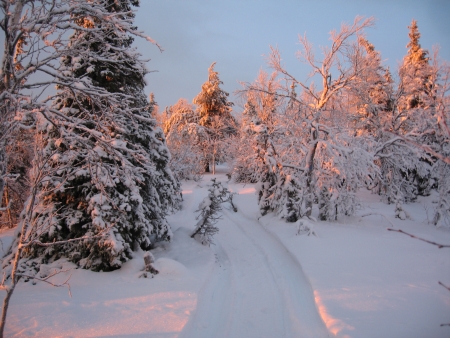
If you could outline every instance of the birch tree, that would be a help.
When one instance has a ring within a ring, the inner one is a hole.
[[[170,163],[171,168],[178,180],[188,179],[199,180],[204,171],[204,167],[202,162],[204,155],[202,144],[203,140],[203,134],[199,132],[199,116],[195,111],[195,107],[185,99],[179,99],[175,105],[167,107],[161,118],[164,132],[167,140],[167,144],[172,156]]]
[[[296,159],[297,163],[287,162],[288,166],[294,167],[303,174],[304,185],[304,210],[303,215],[311,217],[313,202],[318,195],[318,188],[323,180],[328,175],[334,175],[329,170],[333,168],[340,163],[339,169],[344,175],[338,179],[334,179],[335,184],[334,188],[330,186],[324,188],[329,189],[350,189],[346,187],[339,186],[338,182],[354,182],[354,176],[363,172],[352,165],[354,172],[344,170],[348,165],[343,159],[349,160],[357,158],[345,141],[346,132],[342,129],[335,126],[340,117],[335,104],[339,96],[359,75],[361,68],[355,60],[357,56],[355,52],[356,44],[353,38],[362,35],[364,29],[373,25],[373,19],[364,19],[358,16],[352,25],[343,24],[339,32],[333,30],[330,34],[331,46],[322,48],[323,58],[318,60],[311,44],[305,36],[300,36],[299,41],[303,48],[298,54],[299,59],[307,63],[313,69],[309,78],[320,83],[320,87],[316,86],[314,82],[306,82],[298,80],[288,71],[283,66],[280,52],[273,48],[269,58],[269,65],[285,79],[287,84],[293,84],[303,91],[298,95],[292,95],[290,87],[286,86],[278,95],[287,98],[293,102],[290,106],[291,116],[300,131],[292,133],[297,136],[294,148],[298,155],[287,159],[291,161]],[[250,85],[247,90],[259,90]]]

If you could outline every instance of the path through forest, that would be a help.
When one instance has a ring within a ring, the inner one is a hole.
[[[199,294],[197,307],[183,331],[180,337],[328,337],[329,334],[317,310],[312,289],[307,278],[299,264],[278,240],[265,230],[258,221],[258,214],[253,189],[243,189],[240,185],[241,193],[234,198],[238,210],[237,214],[230,210],[224,204],[223,217],[217,225],[221,229],[214,239],[215,244],[211,246],[216,258],[215,265]],[[190,206],[198,205],[198,196],[192,194],[185,196],[185,205]],[[225,182],[225,176],[218,179]],[[205,195],[207,182],[205,179]]]

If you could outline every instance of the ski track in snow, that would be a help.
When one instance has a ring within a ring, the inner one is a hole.
[[[255,218],[250,215],[228,211],[224,205],[223,218],[219,223],[220,232],[214,238],[212,248],[216,257],[216,263],[201,289],[196,310],[180,336],[184,338],[195,337],[248,337],[329,337],[329,333],[318,312],[314,299],[313,291],[300,265],[279,241],[264,229]]]

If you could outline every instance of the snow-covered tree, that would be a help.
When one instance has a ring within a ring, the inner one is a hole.
[[[244,110],[242,114],[242,118],[240,132],[240,138],[237,153],[234,161],[232,177],[235,182],[240,183],[257,183],[260,177],[259,164],[254,148],[256,144],[255,142],[253,126],[253,120],[259,117],[258,116],[254,104],[250,101],[245,104]]]
[[[0,213],[0,228],[7,227],[12,228],[17,225],[19,217],[29,193],[29,181],[28,172],[30,168],[33,157],[33,130],[25,130],[17,128],[11,136],[11,142],[8,142],[6,153],[8,156],[8,163],[7,172],[12,174],[10,178],[6,180]]]
[[[17,128],[32,128],[36,113],[44,114],[46,119],[50,120],[54,117],[43,94],[46,88],[62,82],[65,87],[81,91],[79,80],[57,71],[61,57],[67,56],[68,32],[80,26],[73,19],[82,15],[98,23],[103,22],[119,27],[125,33],[145,38],[150,41],[155,42],[136,29],[129,20],[122,20],[122,16],[114,16],[100,9],[107,2],[100,0],[87,2],[78,0],[6,0],[0,2],[0,10],[3,14],[0,20],[0,27],[4,36],[4,49],[2,53],[0,87],[0,196],[4,196],[3,191],[6,180],[15,174],[8,172],[8,157],[7,150],[12,148],[8,146],[14,143],[14,136]],[[89,50],[78,49],[77,56],[83,58],[89,58]]]
[[[167,144],[172,156],[170,162],[170,167],[174,174],[178,180],[188,179],[199,180],[204,171],[204,167],[202,163],[203,155],[203,150],[201,145],[203,140],[199,132],[199,116],[195,111],[194,106],[184,99],[180,99],[175,105],[166,108],[161,117],[162,126],[167,140]]]
[[[119,268],[123,262],[132,257],[132,251],[139,247],[148,250],[153,240],[171,239],[171,230],[164,216],[178,205],[180,200],[179,185],[168,167],[170,157],[162,130],[156,126],[156,122],[151,116],[151,108],[143,92],[145,68],[136,51],[131,48],[133,15],[130,5],[137,5],[137,1],[105,1],[89,3],[95,9],[96,17],[82,10],[73,15],[74,30],[57,73],[60,78],[78,86],[66,85],[66,81],[57,81],[58,91],[51,106],[52,120],[40,118],[36,126],[42,139],[44,164],[42,170],[51,174],[37,184],[35,198],[29,201],[29,207],[33,207],[32,220],[39,231],[39,241],[43,243],[62,242],[58,247],[30,245],[24,253],[29,260],[25,260],[22,268],[26,269],[37,260],[53,260],[64,256],[85,268],[96,270],[109,270]],[[83,241],[63,242],[83,236]],[[98,16],[109,20],[97,20]],[[51,168],[59,168],[52,172]]]
[[[450,100],[448,95],[450,87],[450,68],[448,64],[439,60],[438,55],[436,51],[429,66],[430,72],[434,81],[434,85],[433,100],[429,100],[431,96],[421,95],[427,99],[420,102],[431,102],[431,104],[411,108],[416,117],[420,117],[415,120],[414,127],[410,132],[402,134],[398,132],[397,136],[404,142],[412,148],[416,150],[419,161],[428,170],[420,172],[413,172],[413,174],[424,182],[437,188],[438,192],[438,198],[434,217],[432,223],[436,225],[450,226],[450,206],[449,202],[450,187],[450,183],[448,179],[450,175],[450,130],[449,126],[450,120]]]
[[[295,222],[300,216],[300,206],[303,202],[302,197],[302,188],[296,176],[296,169],[288,166],[284,168],[279,160],[271,134],[269,130],[260,117],[253,103],[250,101],[245,104],[244,112],[242,113],[241,136],[239,148],[235,162],[232,176],[234,181],[244,183],[257,183],[257,188],[258,200],[261,214],[264,215],[270,211],[274,211],[282,218],[289,222]],[[276,132],[277,137],[281,139],[290,137]],[[273,130],[280,129],[275,123],[272,124]],[[276,117],[267,119],[269,121],[275,121]]]
[[[209,173],[209,163],[213,164],[213,170],[215,162],[226,158],[226,144],[222,145],[220,141],[223,141],[237,133],[237,128],[235,119],[231,113],[233,103],[228,101],[229,94],[220,88],[222,81],[219,79],[218,72],[214,71],[215,61],[208,70],[209,75],[208,80],[202,86],[201,92],[193,99],[193,103],[197,105],[197,111],[199,115],[198,125],[202,127],[200,132],[204,132],[202,146],[204,150],[204,161],[205,171]]]
[[[134,26],[128,1],[88,0],[8,0],[0,2],[3,17],[0,21],[0,27],[5,37],[5,47],[2,58],[0,89],[0,196],[4,196],[5,181],[16,174],[9,172],[8,146],[13,143],[18,128],[29,129],[36,127],[36,144],[30,178],[30,194],[22,213],[14,242],[3,262],[9,281],[4,279],[0,287],[6,291],[3,308],[0,336],[3,332],[8,304],[19,278],[40,259],[31,259],[45,251],[47,258],[55,259],[62,255],[96,269],[103,265],[109,268],[118,267],[123,259],[128,257],[135,244],[148,245],[151,228],[160,222],[162,231],[154,236],[164,236],[165,220],[159,217],[166,210],[178,203],[177,186],[169,172],[164,169],[168,156],[162,132],[156,128],[152,129],[154,121],[146,116],[140,93],[143,67],[135,52],[130,50],[131,36],[140,36],[154,43]],[[58,85],[58,96],[48,99],[42,96],[46,87]],[[128,131],[136,143],[115,136]],[[112,78],[116,65],[124,79]],[[161,201],[152,199],[157,187]],[[126,76],[135,74],[139,76],[127,82]],[[92,216],[91,222],[83,224],[81,220],[88,220],[87,213]],[[154,182],[166,182],[166,186],[158,187]],[[161,209],[152,209],[154,204],[161,204]],[[130,217],[126,215],[128,209],[134,207]],[[52,242],[41,242],[53,236]],[[127,227],[135,232],[123,232]],[[104,244],[105,252],[98,251]],[[135,5],[139,2],[132,0],[130,4]],[[144,219],[145,214],[154,218]],[[85,235],[72,239],[80,233]],[[103,69],[100,61],[106,62]],[[56,237],[65,239],[56,242]],[[102,239],[97,244],[93,239]],[[56,98],[52,106],[48,103]],[[68,212],[71,206],[74,213]],[[123,198],[123,204],[117,204]]]
[[[199,215],[197,217],[198,220],[195,231],[192,233],[191,238],[199,238],[202,244],[208,245],[213,243],[212,238],[219,230],[215,225],[221,217],[219,213],[222,209],[222,203],[229,201],[233,207],[232,200],[232,195],[229,190],[214,178],[211,180],[211,184],[208,189],[208,196],[203,199],[198,208]]]
[[[420,34],[416,20],[412,20],[409,30],[409,36],[410,40],[407,45],[408,51],[404,59],[400,69],[400,86],[403,93],[403,102],[401,102],[401,109],[405,109],[413,111],[416,108],[426,108],[434,104],[435,92],[435,78],[432,73],[432,69],[429,63],[430,61],[429,52],[421,47],[419,42]],[[410,112],[407,117],[414,122],[414,117]]]
[[[253,138],[250,143],[253,149],[252,159],[254,172],[252,179],[258,183],[257,191],[259,207],[261,214],[264,215],[269,211],[273,211],[275,207],[274,206],[275,199],[274,191],[276,186],[277,180],[278,163],[275,157],[276,153],[272,140],[268,132],[266,125],[262,123],[253,106],[249,103],[246,108],[246,115],[248,115],[249,123],[247,127],[250,134]]]
[[[269,136],[274,144],[279,140],[285,138],[285,131],[282,124],[279,123],[279,115],[283,108],[283,98],[278,97],[277,92],[280,88],[280,85],[276,78],[276,72],[269,76],[265,71],[260,71],[257,78],[251,85],[255,90],[248,91],[244,89],[241,93],[242,98],[247,101],[242,112],[242,116],[240,130],[240,138],[234,159],[233,172],[233,177],[236,182],[247,183],[256,183],[259,176],[258,161],[254,160],[256,154],[254,150],[255,143],[253,127],[255,118],[261,123],[265,125]]]
[[[323,59],[318,61],[308,40],[304,37],[300,37],[300,42],[303,47],[302,52],[298,54],[312,67],[312,74],[319,78],[322,85],[320,89],[314,85],[298,80],[282,66],[280,53],[274,48],[269,60],[269,65],[285,79],[285,83],[299,86],[303,91],[297,95],[293,90],[294,86],[282,88],[277,94],[289,100],[284,116],[285,133],[291,137],[286,137],[284,144],[276,145],[282,167],[295,168],[298,181],[296,185],[301,188],[303,201],[299,213],[308,217],[311,216],[313,202],[318,199],[325,198],[331,194],[320,194],[321,189],[335,190],[343,192],[354,189],[356,181],[360,179],[364,169],[370,166],[370,156],[363,155],[364,166],[357,168],[356,163],[351,161],[357,160],[352,148],[346,123],[344,110],[340,107],[339,98],[345,88],[349,87],[352,82],[356,80],[362,69],[355,60],[355,52],[357,45],[351,38],[360,36],[364,29],[372,25],[374,20],[357,17],[352,25],[344,24],[339,32],[333,31],[331,35],[332,46],[323,49]],[[260,90],[253,86],[249,86],[248,90]],[[337,171],[340,175],[336,176]]]
[[[347,110],[350,122],[353,129],[354,137],[363,140],[363,145],[366,150],[373,152],[373,159],[378,168],[369,172],[366,181],[368,187],[382,196],[389,203],[396,203],[397,205],[415,198],[413,183],[405,178],[405,173],[414,169],[417,163],[415,154],[406,145],[393,142],[394,137],[389,131],[398,130],[402,128],[404,120],[401,113],[397,108],[397,99],[392,78],[389,70],[382,65],[380,52],[376,51],[373,45],[361,36],[358,40],[359,47],[356,51],[358,63],[363,65],[361,70],[356,78],[346,90],[345,94],[351,103]]]
[[[417,23],[414,19],[411,24],[409,34],[410,40],[407,46],[408,51],[399,70],[399,75],[400,79],[398,87],[398,109],[404,117],[403,127],[397,131],[402,135],[411,135],[414,139],[416,134],[420,134],[423,136],[424,131],[432,129],[436,127],[436,92],[437,88],[438,74],[435,67],[430,64],[432,60],[427,50],[422,49],[419,42],[420,34],[418,28]],[[432,168],[435,162],[432,158],[425,156],[416,156],[417,162],[414,168],[408,170],[408,180],[412,182],[416,189],[416,195],[423,194],[427,195],[434,184],[433,172]],[[417,138],[419,142],[433,147],[436,142],[435,136],[429,134],[421,139]]]
[[[245,91],[243,92],[247,100],[252,102],[254,106],[258,116],[267,127],[269,132],[273,138],[277,138],[278,130],[280,127],[278,119],[278,115],[283,110],[284,98],[277,95],[277,91],[281,89],[281,87],[276,71],[269,75],[269,74],[261,69],[256,79],[251,86],[259,90]]]

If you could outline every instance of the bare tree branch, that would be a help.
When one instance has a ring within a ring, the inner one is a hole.
[[[421,238],[406,232],[400,229],[387,229],[388,231],[392,231],[401,233],[406,235],[412,238],[414,238],[425,242],[436,246],[440,249],[441,248],[450,248],[450,245],[445,244],[441,244],[431,241]]]

